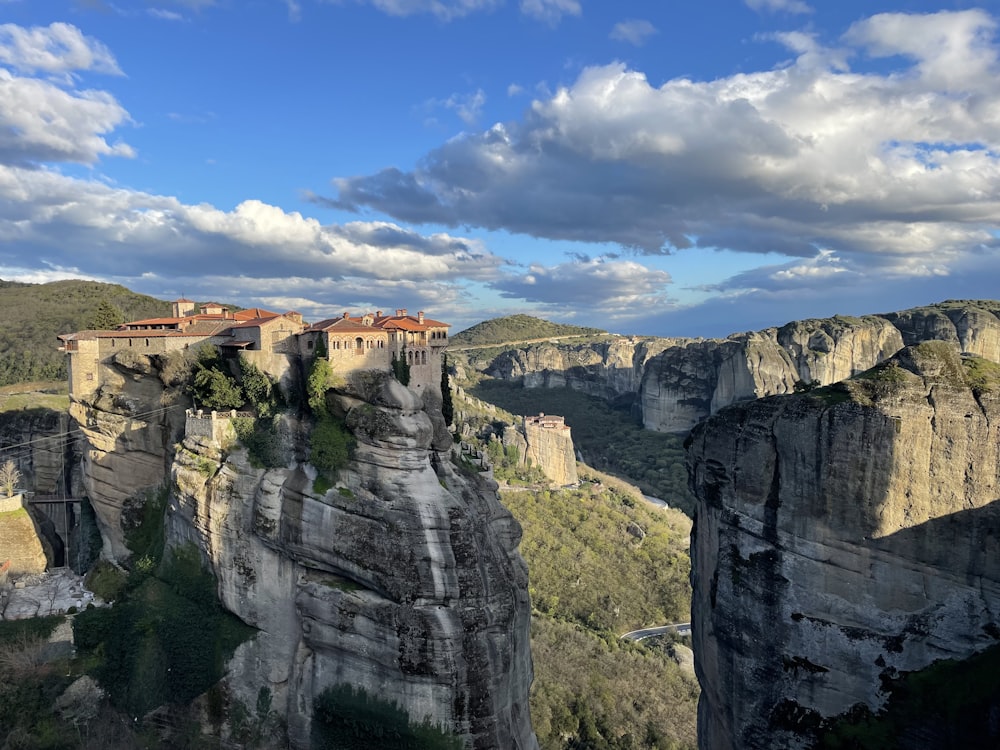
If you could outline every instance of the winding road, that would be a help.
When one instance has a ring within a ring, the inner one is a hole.
[[[626,639],[634,641],[640,641],[648,638],[672,633],[681,636],[691,636],[691,622],[676,623],[631,631],[620,636],[621,639]]]

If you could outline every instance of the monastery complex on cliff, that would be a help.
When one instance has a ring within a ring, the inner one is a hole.
[[[114,330],[87,330],[58,336],[68,357],[70,395],[78,398],[91,395],[106,383],[122,379],[113,364],[121,351],[150,356],[197,348],[205,344],[214,345],[224,358],[245,358],[278,380],[285,378],[295,362],[325,353],[335,374],[342,375],[361,370],[390,370],[393,353],[410,364],[410,387],[420,390],[427,387],[440,388],[441,354],[448,344],[448,324],[426,318],[422,311],[410,316],[405,308],[389,316],[380,311],[355,317],[347,313],[309,325],[295,312],[278,313],[257,308],[233,312],[218,303],[199,304],[182,298],[172,303],[172,316],[125,323]]]

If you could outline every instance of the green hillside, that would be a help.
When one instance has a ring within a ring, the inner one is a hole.
[[[58,349],[57,335],[87,328],[98,322],[98,313],[111,314],[121,320],[132,320],[169,314],[170,307],[168,302],[135,293],[122,286],[82,280],[59,281],[42,284],[28,284],[0,280],[0,375],[0,385],[34,381],[65,379],[66,375],[64,356]]]
[[[664,650],[620,641],[619,634],[642,626],[688,621],[690,609],[690,564],[687,552],[691,523],[680,511],[653,508],[642,500],[636,488],[581,465],[580,489],[546,489],[527,487],[501,491],[501,500],[523,527],[520,550],[528,565],[533,610],[531,644],[535,675],[531,693],[532,720],[542,750],[577,750],[584,747],[606,750],[676,750],[694,747],[698,687],[694,676],[680,668]]]
[[[483,321],[450,337],[450,345],[454,347],[495,345],[507,342],[517,342],[558,336],[577,335],[601,335],[607,333],[599,329],[556,323],[522,314]]]

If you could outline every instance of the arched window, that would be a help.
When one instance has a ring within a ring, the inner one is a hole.
[[[413,352],[408,350],[407,354],[408,362],[409,364],[413,364]]]
[[[355,338],[355,347],[357,355],[363,355],[364,351],[364,340],[360,337]]]
[[[421,354],[421,360],[422,360],[421,364],[426,365],[427,363],[427,354],[424,350]]]

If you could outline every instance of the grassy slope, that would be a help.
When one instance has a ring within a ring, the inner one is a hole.
[[[66,378],[64,355],[58,351],[57,335],[87,328],[103,300],[121,310],[127,320],[169,314],[169,303],[134,293],[122,286],[89,281],[71,280],[39,284],[23,284],[0,280],[0,318],[3,322],[0,332],[0,385],[36,380],[57,380]]]

